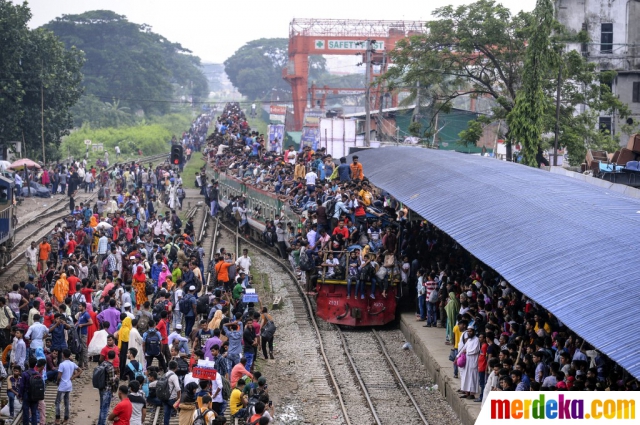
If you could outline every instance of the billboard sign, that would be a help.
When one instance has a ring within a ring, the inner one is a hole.
[[[269,151],[281,153],[282,151],[282,146],[284,135],[285,129],[284,125],[268,125],[269,147]]]

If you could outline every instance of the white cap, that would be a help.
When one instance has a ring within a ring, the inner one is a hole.
[[[182,325],[180,324],[176,324],[175,327],[175,329],[182,329]]]
[[[193,285],[192,284],[189,288],[189,291],[192,291],[196,289],[197,288]]]
[[[124,308],[131,307],[131,303],[128,302],[124,304]]]

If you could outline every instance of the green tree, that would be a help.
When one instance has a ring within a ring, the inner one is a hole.
[[[229,79],[241,94],[252,100],[264,99],[269,95],[272,89],[289,90],[289,85],[282,77],[282,70],[288,63],[288,38],[264,38],[248,42],[224,62],[225,71]],[[323,56],[309,56],[309,81],[317,80],[326,71],[326,62]]]
[[[511,134],[522,146],[522,160],[524,164],[534,167],[538,167],[536,156],[540,147],[541,136],[544,130],[543,126],[544,116],[552,106],[551,99],[544,93],[544,80],[548,79],[550,72],[558,62],[558,56],[553,50],[551,39],[551,34],[553,26],[553,6],[550,0],[538,0],[534,12],[535,17],[532,34],[526,52],[526,57],[523,70],[523,82],[521,90],[517,94],[515,106],[510,112],[507,119]]]
[[[542,135],[555,130],[555,103],[557,84],[558,66],[563,66],[563,78],[561,88],[560,144],[568,148],[571,162],[578,163],[582,161],[587,148],[600,148],[613,149],[618,141],[611,135],[598,130],[598,117],[613,113],[625,118],[630,112],[602,83],[614,77],[614,72],[598,73],[595,64],[589,62],[576,51],[565,52],[559,60],[534,63],[527,56],[527,46],[534,43],[540,20],[532,13],[511,14],[507,8],[491,0],[480,0],[473,3],[457,7],[447,6],[434,11],[435,19],[427,23],[427,32],[400,41],[391,55],[395,65],[383,77],[391,89],[410,90],[410,101],[415,100],[419,84],[422,101],[433,117],[440,111],[448,112],[458,97],[467,96],[492,99],[493,106],[471,122],[468,129],[460,133],[460,144],[474,144],[480,138],[485,127],[497,121],[504,121],[514,108],[518,94],[525,89],[526,79],[542,77],[537,93],[543,115],[537,120],[538,134],[543,146],[549,143]],[[589,42],[586,33],[569,34],[564,27],[547,16],[544,21],[545,31],[553,30],[548,44],[557,52],[563,51],[563,42],[575,41]],[[507,145],[507,157],[511,157],[511,144],[514,139],[512,128],[508,127],[503,130]],[[535,66],[533,74],[524,66]]]
[[[107,10],[96,10],[77,15],[62,15],[44,26],[60,37],[69,48],[73,46],[85,52],[86,62],[84,68],[86,93],[96,96],[99,100],[108,102],[114,99],[121,99],[122,103],[133,110],[142,109],[146,113],[165,113],[169,111],[170,101],[174,100],[174,83],[182,87],[186,87],[187,92],[195,101],[208,97],[208,87],[206,79],[200,67],[200,60],[179,44],[170,42],[159,34],[154,33],[148,25],[129,22],[126,17]]]
[[[32,15],[26,4],[14,5],[5,0],[0,0],[0,32],[4,36],[2,49],[0,49],[0,136],[0,142],[15,141],[24,141],[23,153],[35,159],[43,159],[42,131],[44,131],[45,154],[47,159],[58,158],[61,137],[69,133],[72,123],[70,109],[77,101],[81,94],[83,54],[75,49],[67,50],[62,42],[51,32],[43,29],[29,30],[27,24]]]
[[[529,22],[533,19],[530,14],[522,12],[513,16],[509,9],[491,0],[481,0],[467,5],[442,7],[433,12],[435,19],[426,23],[426,33],[411,36],[398,42],[391,56],[394,65],[383,78],[391,90],[399,88],[412,92],[409,101],[417,99],[417,87],[420,86],[420,99],[432,112],[434,118],[438,112],[448,112],[456,99],[462,96],[489,97],[494,100],[494,107],[489,112],[491,117],[488,121],[504,119],[514,106],[517,90],[521,82],[521,74],[528,35]]]

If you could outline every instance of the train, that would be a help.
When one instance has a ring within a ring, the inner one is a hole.
[[[4,176],[0,175],[0,268],[4,268],[11,259],[11,252],[14,246],[14,239],[16,223],[15,208],[15,181]]]
[[[399,297],[402,291],[399,276],[394,275],[390,280],[386,298],[379,296],[374,299],[368,296],[363,299],[352,297],[347,300],[347,283],[344,275],[346,267],[342,265],[342,275],[331,279],[326,279],[320,276],[315,280],[316,298],[316,315],[323,320],[333,324],[356,327],[382,326],[395,320]],[[228,174],[207,170],[208,178],[217,180],[219,187],[220,204],[224,208],[233,197],[244,196],[246,203],[246,208],[252,212],[248,217],[252,240],[261,240],[266,227],[265,220],[273,220],[277,217],[284,216],[286,221],[291,222],[295,226],[301,226],[303,218],[290,209],[288,205],[278,198],[275,194],[247,185],[243,181]],[[370,285],[367,281],[367,294],[370,294]]]

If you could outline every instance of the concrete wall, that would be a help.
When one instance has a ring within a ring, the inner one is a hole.
[[[555,0],[556,14],[558,21],[565,25],[570,31],[576,33],[586,28],[591,40],[587,47],[587,54],[588,60],[597,64],[600,70],[606,70],[629,71],[640,70],[640,54],[640,31],[640,0]],[[640,103],[631,103],[632,81],[640,81],[640,73],[627,75],[619,74],[612,88],[614,94],[618,95],[622,102],[631,106],[634,122],[640,121]],[[613,23],[613,42],[612,53],[602,53],[601,48],[601,26],[605,23]],[[613,123],[614,134],[620,136],[621,145],[625,145],[629,135],[622,133],[622,127],[626,122],[614,116]],[[583,46],[578,43],[569,43],[566,49],[581,51]]]
[[[587,47],[589,60],[597,62],[601,69],[630,69],[626,59],[629,53],[626,43],[635,43],[628,39],[628,6],[626,0],[556,0],[557,19],[569,29],[576,33],[582,30],[585,22],[592,42]],[[601,38],[601,27],[602,23],[613,23],[613,53],[602,53],[600,44]],[[570,49],[581,51],[581,45],[576,42],[566,46]],[[637,34],[638,29],[634,28],[633,34]],[[637,17],[631,22],[637,22]],[[637,0],[628,0],[633,3]],[[635,13],[636,9],[631,9]]]
[[[631,118],[636,126],[640,123],[640,103],[636,102],[632,102],[632,98],[633,82],[640,82],[640,69],[636,72],[629,73],[625,72],[617,74],[614,90],[621,102],[628,105],[631,111]],[[616,133],[614,133],[620,137],[620,142],[622,146],[626,146],[630,134],[627,134],[622,131],[622,126],[626,124],[627,118],[623,119],[616,119],[615,126]]]

